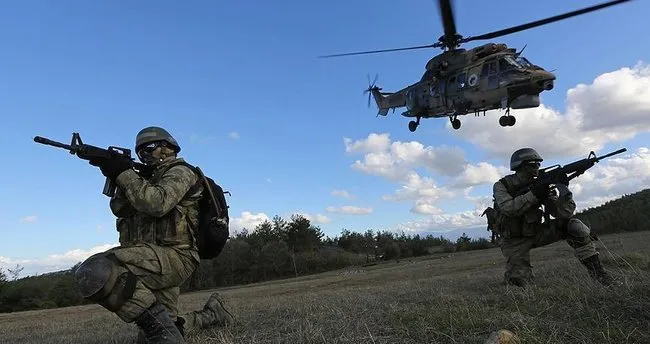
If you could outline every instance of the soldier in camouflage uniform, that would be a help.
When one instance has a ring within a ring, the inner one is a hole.
[[[514,152],[511,157],[510,169],[516,173],[504,177],[493,185],[493,194],[499,213],[497,225],[502,236],[501,249],[506,261],[506,270],[504,276],[507,283],[523,287],[533,278],[530,254],[531,249],[564,240],[574,249],[574,254],[586,267],[591,277],[606,285],[610,285],[614,281],[602,266],[598,253],[590,236],[590,228],[574,216],[576,205],[568,188],[569,181],[555,185],[555,189],[551,189],[549,185],[535,185],[525,194],[513,197],[514,191],[531,184],[538,175],[540,164],[543,159],[533,148],[523,148]],[[542,222],[543,212],[539,207],[543,204],[546,212],[555,217],[548,222]]]
[[[136,138],[136,151],[139,159],[152,170],[135,172],[131,159],[123,158],[90,160],[90,164],[99,167],[104,175],[117,183],[117,191],[110,201],[110,207],[115,216],[120,245],[107,251],[91,256],[80,265],[74,275],[79,290],[86,299],[94,301],[114,313],[125,322],[134,322],[140,328],[142,341],[149,343],[185,343],[182,333],[194,327],[204,327],[214,324],[224,324],[233,318],[225,309],[218,294],[214,294],[202,310],[178,316],[178,299],[181,286],[198,267],[200,260],[194,238],[203,186],[198,176],[177,157],[180,147],[174,138],[164,129],[157,127],[149,127],[140,131]]]

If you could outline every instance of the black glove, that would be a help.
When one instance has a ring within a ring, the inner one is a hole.
[[[541,201],[547,198],[549,194],[550,190],[550,188],[549,184],[534,184],[530,189],[530,191],[534,194],[537,199]]]
[[[570,181],[567,175],[563,173],[561,173],[561,174],[558,181],[559,184],[565,184],[563,185],[569,186]]]
[[[136,171],[141,178],[147,179],[151,178],[153,174],[153,168],[149,166],[143,166],[145,167],[140,167],[138,171]]]
[[[132,167],[134,162],[127,157],[119,156],[110,159],[104,158],[97,158],[89,160],[89,164],[99,167],[103,175],[112,180],[115,180],[119,174]]]

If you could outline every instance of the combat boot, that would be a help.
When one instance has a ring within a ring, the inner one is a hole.
[[[134,321],[141,331],[142,336],[140,336],[139,340],[148,344],[185,344],[186,342],[165,308],[160,303],[154,303],[151,307],[146,310]]]
[[[188,313],[178,317],[177,324],[182,334],[184,335],[196,329],[210,327],[215,325],[221,327],[229,325],[234,322],[234,316],[226,309],[224,300],[218,292],[214,292],[208,299],[202,310]]]
[[[614,284],[614,280],[608,272],[603,267],[598,254],[596,254],[589,257],[582,261],[583,265],[587,268],[589,275],[595,280],[606,286],[610,286]]]

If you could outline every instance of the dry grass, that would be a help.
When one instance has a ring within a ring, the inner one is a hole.
[[[646,248],[650,240],[650,231],[603,237],[599,249],[608,268],[624,284],[611,290],[602,287],[589,280],[585,269],[572,255],[570,247],[562,242],[533,251],[532,257],[537,280],[535,285],[525,290],[505,286],[502,282],[503,260],[498,249],[458,253],[447,256],[391,262],[365,268],[358,267],[288,280],[276,281],[220,290],[239,320],[230,329],[208,329],[188,337],[189,343],[482,343],[492,331],[503,328],[516,332],[525,343],[650,343],[650,254]],[[136,332],[134,325],[123,323],[115,316],[98,306],[84,306],[0,315],[0,343],[134,343]],[[207,291],[181,295],[183,311],[201,308],[211,292]]]

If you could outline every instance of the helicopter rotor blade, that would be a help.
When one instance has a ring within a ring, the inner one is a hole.
[[[398,51],[407,50],[411,50],[436,47],[436,44],[431,44],[427,45],[417,46],[402,48],[388,49],[368,51],[360,52],[346,53],[329,55],[319,56],[319,58],[325,58],[345,56],[356,55],[368,54],[386,52]]]
[[[440,15],[442,20],[444,32],[444,37],[449,38],[454,38],[457,34],[453,10],[450,0],[439,0],[439,7]]]
[[[601,9],[626,2],[633,1],[631,0],[615,0],[585,8],[550,17],[532,22],[496,31],[476,36],[471,36],[460,40],[461,43],[478,40],[484,40],[491,39],[536,27],[583,14]]]

